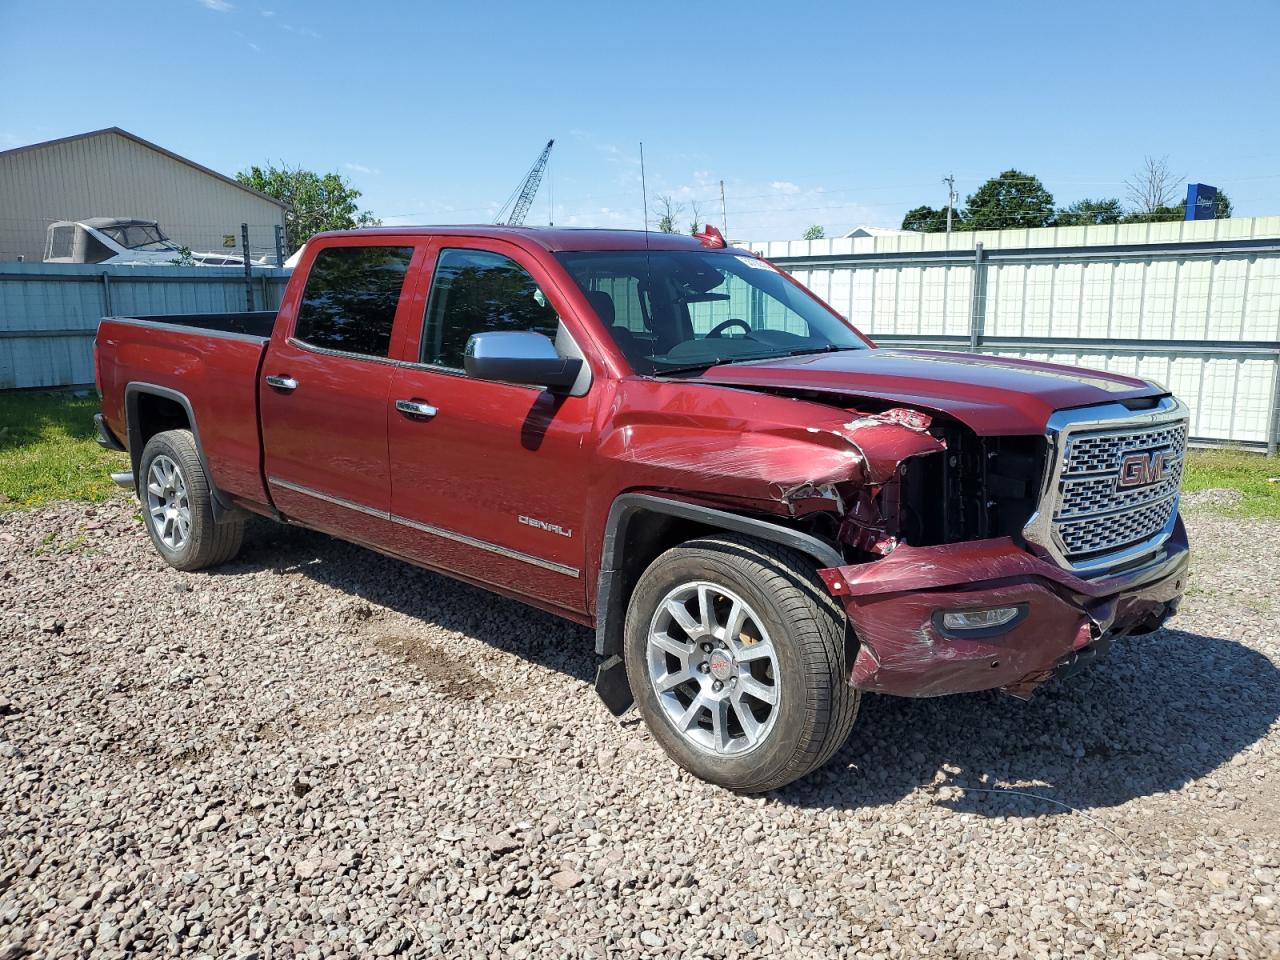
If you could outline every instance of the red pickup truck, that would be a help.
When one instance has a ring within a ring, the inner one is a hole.
[[[232,560],[250,513],[317,529],[595,627],[599,694],[618,714],[635,703],[657,739],[677,762],[702,778],[745,792],[774,789],[822,765],[848,736],[863,691],[924,697],[997,688],[1025,697],[1042,681],[1098,655],[1114,637],[1155,631],[1174,611],[1185,587],[1189,550],[1178,507],[1188,411],[1162,387],[1134,378],[1019,359],[878,347],[786,274],[709,230],[695,237],[598,230],[455,227],[365,230],[321,235],[308,244],[277,313],[104,318],[96,335],[100,443],[128,451],[147,529],[162,558],[188,571]]]

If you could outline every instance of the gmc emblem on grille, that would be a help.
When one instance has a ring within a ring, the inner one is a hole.
[[[1163,478],[1165,467],[1163,450],[1149,453],[1136,453],[1125,456],[1121,463],[1117,485],[1121,488],[1139,487],[1156,483]]]

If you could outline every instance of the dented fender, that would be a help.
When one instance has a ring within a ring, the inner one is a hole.
[[[699,384],[671,397],[672,384],[660,395],[649,381],[626,381],[600,443],[600,454],[630,478],[632,488],[695,492],[712,490],[716,499],[751,504],[768,513],[796,517],[822,510],[847,519],[854,530],[876,529],[875,540],[893,536],[889,515],[880,505],[882,489],[897,484],[901,464],[908,458],[945,450],[945,444],[927,433],[931,420],[924,412],[902,408],[872,415],[816,402]],[[663,398],[662,406],[648,403]]]

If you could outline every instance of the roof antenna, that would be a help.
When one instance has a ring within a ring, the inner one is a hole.
[[[645,176],[645,167],[643,143],[642,140],[639,145],[640,149],[641,178],[642,182],[642,198],[644,218],[644,228],[646,236],[646,249],[648,249],[648,232],[649,228],[647,204],[647,192]]]

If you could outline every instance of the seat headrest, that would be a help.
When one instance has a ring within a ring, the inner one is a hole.
[[[615,315],[615,306],[612,297],[604,291],[586,291],[586,297],[594,310],[605,327],[610,327],[614,325]]]

